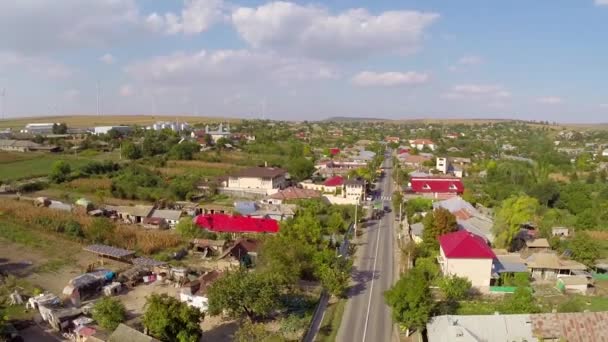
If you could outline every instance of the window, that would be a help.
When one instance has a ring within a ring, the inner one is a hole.
[[[449,188],[451,190],[456,190],[458,189],[456,185],[452,183]]]
[[[431,188],[426,182],[423,187],[423,189],[428,190],[432,189]]]

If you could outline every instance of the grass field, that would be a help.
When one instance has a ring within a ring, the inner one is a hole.
[[[204,123],[227,122],[238,122],[238,119],[231,119],[216,117],[202,117],[179,115],[180,116],[152,115],[113,115],[95,116],[78,115],[74,116],[57,116],[37,117],[17,118],[0,120],[0,128],[6,128],[19,129],[23,128],[26,124],[31,123],[65,122],[70,127],[78,128],[108,125],[149,125],[159,121],[173,121],[177,120],[183,122],[187,122],[191,124]]]
[[[37,154],[24,154],[24,157],[11,160],[6,157],[0,157],[0,181],[10,181],[38,177],[42,177],[47,175],[51,172],[53,164],[59,160],[64,160],[69,163],[72,168],[77,168],[91,161],[89,158],[82,158],[65,155]],[[10,161],[4,161],[8,159]]]

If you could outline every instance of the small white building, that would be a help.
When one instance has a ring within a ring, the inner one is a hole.
[[[442,173],[445,174],[447,174],[449,165],[448,158],[442,157],[440,157],[436,159],[436,169]]]
[[[180,219],[182,214],[181,210],[156,209],[150,214],[149,218],[163,219],[167,222],[170,228],[175,228]]]
[[[160,130],[168,129],[175,132],[180,132],[188,130],[190,130],[190,125],[186,122],[177,122],[159,121],[150,126],[146,127],[147,130],[162,131]]]
[[[586,294],[589,284],[589,280],[584,276],[564,276],[558,278],[557,281],[556,287],[563,292],[572,293]]]
[[[436,145],[432,140],[428,139],[417,139],[413,140],[410,140],[410,146],[419,150],[421,150],[425,148],[426,147],[433,151],[436,149]]]
[[[55,123],[28,123],[21,132],[22,133],[37,134],[49,134],[53,133],[53,126],[57,124]]]
[[[566,227],[553,227],[552,230],[552,236],[565,237],[569,237],[570,233],[570,229]]]
[[[349,199],[356,200],[363,200],[365,196],[365,181],[361,180],[353,179],[348,180],[344,181],[344,197]]]

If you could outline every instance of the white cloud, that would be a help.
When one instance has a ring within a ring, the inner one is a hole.
[[[105,54],[99,58],[100,61],[106,64],[113,64],[115,61],[114,55],[107,53]]]
[[[559,104],[563,102],[563,99],[559,97],[553,96],[548,96],[546,97],[541,97],[537,99],[537,102],[543,104],[551,104],[551,105],[555,104]]]
[[[129,97],[133,95],[134,93],[134,91],[132,85],[128,84],[125,84],[121,86],[119,90],[119,95],[125,97]]]
[[[64,64],[58,63],[44,57],[35,57],[24,55],[20,53],[8,51],[0,51],[0,71],[15,70],[22,70],[38,76],[40,75],[47,78],[57,79],[66,78],[73,74],[73,70]]]
[[[598,6],[608,5],[608,0],[595,0],[595,4]]]
[[[169,12],[162,15],[155,13],[150,14],[145,21],[148,28],[154,31],[161,31],[167,34],[176,34],[180,33],[187,34],[197,34],[207,30],[214,24],[223,20],[225,16],[224,11],[225,6],[223,0],[187,0],[180,14]]]
[[[412,11],[389,11],[374,15],[363,9],[352,9],[336,14],[331,14],[327,9],[311,5],[304,6],[289,2],[271,2],[255,8],[243,7],[235,9],[232,14],[232,21],[237,31],[245,41],[255,48],[267,49],[318,58],[352,58],[381,53],[412,53],[417,49],[426,29],[440,17],[436,13]]]
[[[140,81],[179,86],[204,83],[243,83],[266,82],[271,81],[279,84],[288,82],[335,78],[336,74],[330,66],[324,63],[307,59],[282,57],[272,53],[267,53],[245,50],[227,50],[207,51],[203,50],[195,54],[177,53],[166,56],[161,56],[131,64],[126,69],[127,73],[136,80]]]
[[[136,32],[140,23],[139,11],[135,0],[64,0],[60,1],[50,0],[42,0],[30,1],[0,1],[0,39],[3,49],[32,55],[62,50],[68,48],[97,47],[109,46]]]
[[[414,85],[426,83],[430,79],[429,74],[410,71],[405,73],[399,72],[390,72],[380,73],[368,71],[363,71],[354,76],[351,81],[354,85],[366,87],[375,87],[379,86],[384,87],[402,86],[409,85]]]
[[[78,98],[80,94],[80,91],[76,89],[69,89],[64,92],[64,96],[66,100],[72,101]]]
[[[603,103],[599,105],[601,108],[608,108],[608,103]]]
[[[449,99],[487,99],[491,100],[511,98],[511,93],[502,86],[500,85],[476,84],[460,84],[452,87],[450,91],[444,94],[443,97]]]

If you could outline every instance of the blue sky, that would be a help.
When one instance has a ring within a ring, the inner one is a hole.
[[[0,109],[6,117],[96,113],[96,87],[99,83],[101,114],[180,114],[299,120],[341,116],[383,117],[396,119],[417,118],[510,118],[573,122],[607,122],[608,113],[608,0],[541,0],[529,1],[437,0],[288,2],[203,0],[170,1],[132,0],[26,0],[0,3],[0,95]]]

